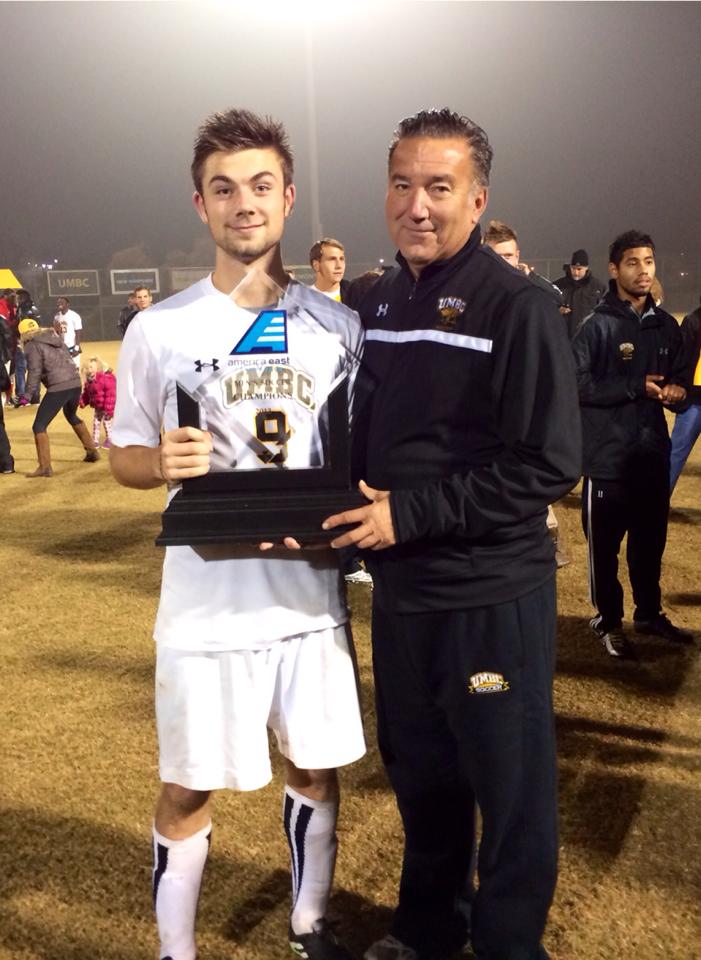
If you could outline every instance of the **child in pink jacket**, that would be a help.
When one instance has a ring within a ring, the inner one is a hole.
[[[95,445],[99,446],[101,424],[105,431],[105,440],[102,445],[105,449],[110,447],[111,443],[110,437],[116,397],[116,379],[112,371],[100,358],[95,356],[90,358],[84,370],[85,378],[85,383],[80,399],[80,407],[90,406],[94,409],[93,430],[93,438]]]

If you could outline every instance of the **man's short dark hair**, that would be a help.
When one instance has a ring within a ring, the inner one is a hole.
[[[618,267],[626,250],[641,247],[648,247],[655,251],[655,246],[653,240],[649,235],[638,230],[629,230],[619,235],[611,244],[609,248],[609,262]]]
[[[324,245],[334,246],[344,252],[346,251],[342,243],[330,237],[319,239],[311,248],[309,254],[309,258],[310,266],[313,266],[313,262],[321,259]]]
[[[153,295],[151,290],[148,286],[140,285],[142,286],[137,286],[134,290],[132,294],[134,296],[139,292],[143,290],[149,293],[149,295]]]
[[[70,298],[66,296],[62,295],[57,297],[57,300],[63,300],[66,304],[70,305]]]
[[[276,151],[281,161],[285,188],[293,181],[293,158],[287,135],[282,124],[268,116],[260,117],[250,111],[242,109],[230,109],[225,112],[211,114],[198,130],[195,142],[191,173],[196,190],[202,194],[202,173],[206,160],[211,154],[219,151],[228,152],[249,149],[261,149],[270,148]]]
[[[518,242],[516,232],[508,225],[502,221],[494,220],[490,220],[487,225],[484,235],[484,243],[490,246],[509,241]]]
[[[485,131],[470,119],[446,108],[421,111],[401,121],[394,132],[389,148],[390,161],[397,145],[402,139],[424,137],[441,139],[464,138],[471,148],[477,182],[484,187],[488,186],[493,153]]]

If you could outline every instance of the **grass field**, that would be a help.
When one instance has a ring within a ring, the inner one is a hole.
[[[164,491],[139,492],[118,487],[111,478],[105,456],[98,464],[83,464],[81,447],[61,416],[50,428],[55,476],[51,479],[25,479],[35,464],[31,427],[35,407],[5,413],[18,473],[0,478],[0,570],[3,747],[1,756],[0,959],[13,960],[140,960],[157,956],[150,906],[150,826],[157,781],[157,757],[152,711],[153,651],[150,633],[157,602],[162,552],[154,546]],[[639,643],[638,663],[611,662],[589,635],[585,552],[576,490],[556,508],[571,563],[558,573],[560,615],[556,688],[562,828],[560,881],[545,940],[554,960],[688,960],[701,957],[698,892],[701,888],[701,676],[697,647],[678,649],[656,639]],[[198,927],[201,960],[275,960],[289,956],[286,943],[289,879],[286,848],[280,824],[280,779],[255,794],[217,796],[212,852],[203,887]],[[374,743],[367,587],[353,585],[350,593],[369,741],[368,756],[343,772],[339,860],[331,914],[345,940],[359,954],[385,926],[396,891],[401,851],[401,829]],[[696,451],[675,492],[663,581],[666,606],[676,623],[700,630],[701,451]],[[85,345],[113,362],[118,343]]]

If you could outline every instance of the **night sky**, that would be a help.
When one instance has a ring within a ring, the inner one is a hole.
[[[387,145],[397,120],[422,108],[446,105],[473,118],[487,130],[495,152],[488,217],[504,219],[517,229],[525,258],[566,257],[579,246],[602,258],[613,235],[634,226],[651,232],[662,255],[684,252],[697,270],[701,245],[701,70],[698,59],[701,7],[698,3],[509,3],[433,2],[361,4],[244,3],[0,3],[2,135],[0,139],[0,265],[20,268],[26,260],[59,259],[61,268],[105,267],[114,251],[143,243],[154,266],[178,249],[187,252],[207,233],[192,211],[189,166],[197,125],[212,111],[238,105],[275,116],[286,124],[295,150],[298,202],[283,245],[286,263],[305,262],[311,241],[307,35],[311,35],[322,230],[345,241],[350,262],[364,263],[395,254],[384,229],[383,206]]]

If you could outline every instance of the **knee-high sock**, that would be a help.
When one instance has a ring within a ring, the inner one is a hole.
[[[160,941],[160,957],[175,960],[196,960],[195,919],[202,876],[208,852],[211,829],[211,821],[206,827],[184,840],[172,840],[161,836],[153,826],[154,859],[153,878],[153,899]]]
[[[314,801],[285,786],[283,810],[284,824],[291,853],[292,883],[292,908],[290,920],[293,931],[298,934],[304,934],[312,931],[314,923],[325,916],[334,872],[337,847],[336,825],[338,813],[338,801]]]

